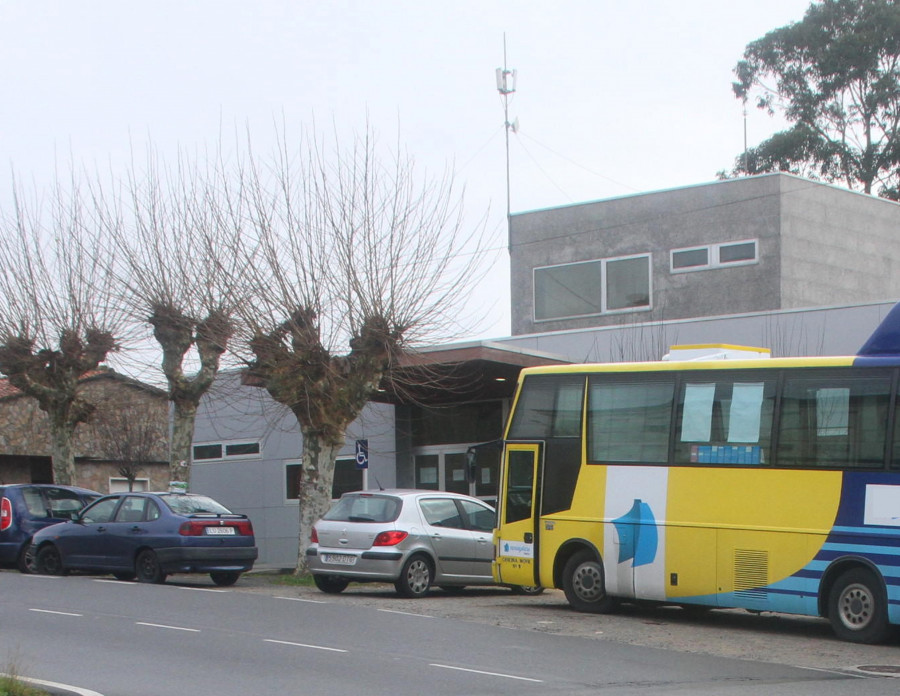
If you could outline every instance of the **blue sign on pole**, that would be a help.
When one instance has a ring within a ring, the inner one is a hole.
[[[360,440],[356,440],[356,469],[368,469],[368,439],[362,439]]]

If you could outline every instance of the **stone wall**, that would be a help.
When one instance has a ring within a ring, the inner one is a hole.
[[[141,439],[141,443],[130,450],[143,452],[140,458],[149,462],[138,467],[138,478],[150,478],[150,489],[162,490],[168,485],[168,400],[161,390],[135,382],[111,371],[103,371],[82,381],[80,394],[98,407],[90,422],[81,424],[75,430],[74,447],[78,471],[78,485],[107,493],[110,478],[120,478],[118,461],[129,449],[121,438]],[[50,457],[49,420],[33,398],[17,394],[0,399],[0,455],[13,455],[0,462],[0,479],[9,482],[30,482],[28,469],[17,457]]]

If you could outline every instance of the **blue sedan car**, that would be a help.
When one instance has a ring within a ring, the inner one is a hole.
[[[179,493],[141,493],[133,492],[104,496],[86,508],[71,521],[53,525],[34,534],[31,550],[36,571],[43,574],[58,575],[74,570],[113,574],[117,579],[161,584],[171,573],[208,573],[215,584],[222,586],[233,585],[242,573],[251,569],[258,555],[251,521],[244,515],[231,513],[228,509],[207,496]]]

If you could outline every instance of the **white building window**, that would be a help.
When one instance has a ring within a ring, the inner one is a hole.
[[[123,477],[109,477],[109,493],[129,492],[128,480]],[[133,483],[132,491],[145,491],[149,490],[149,478],[136,478]]]
[[[572,318],[624,311],[650,310],[651,284],[650,278],[651,254],[595,260],[535,268],[533,272],[534,302],[534,321],[543,321]]]
[[[742,240],[741,241],[713,244],[703,246],[671,250],[670,260],[671,273],[677,273],[720,268],[758,263],[758,240]]]
[[[202,443],[193,445],[193,461],[197,462],[215,460],[256,459],[261,458],[261,446],[259,441],[234,441],[230,442]]]

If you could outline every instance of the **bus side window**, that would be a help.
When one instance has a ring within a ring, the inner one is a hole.
[[[884,453],[887,431],[887,416],[890,397],[890,380],[888,376],[873,375],[848,378],[823,375],[823,377],[787,379],[784,390],[779,438],[778,465],[783,466],[834,468],[882,468],[884,463]]]
[[[692,375],[681,387],[678,408],[675,454],[675,464],[738,465],[761,465],[767,462],[770,449],[776,385],[773,374],[758,372],[754,374],[740,374]]]

